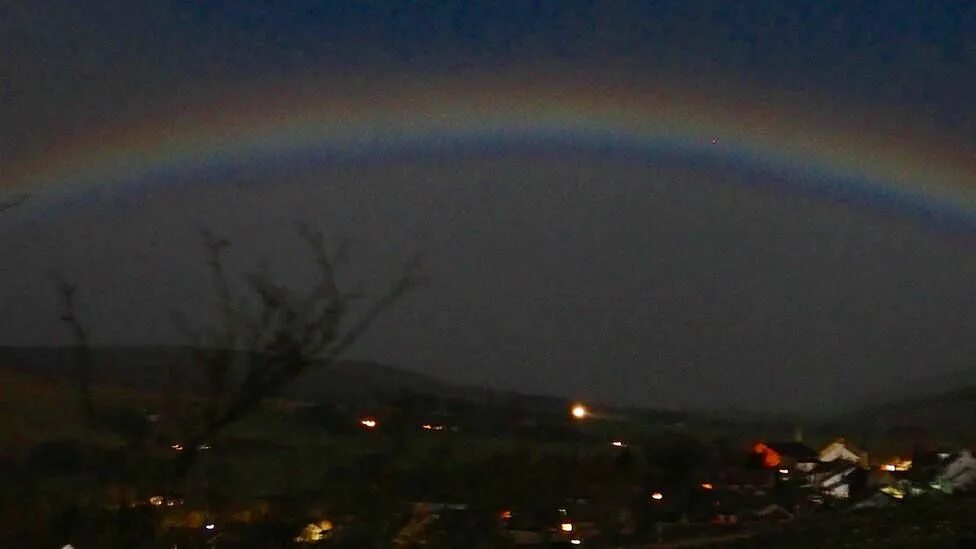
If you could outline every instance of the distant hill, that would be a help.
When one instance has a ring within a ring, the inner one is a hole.
[[[920,442],[941,440],[969,444],[976,442],[976,385],[969,385],[936,394],[894,401],[878,405],[871,405],[835,418],[829,423],[839,426],[857,426],[854,431],[885,438]]]
[[[429,376],[374,362],[358,360],[345,360],[332,365],[312,367],[302,376],[276,396],[282,399],[313,404],[326,402],[350,404],[356,406],[383,404],[403,393],[435,397],[440,400],[464,401],[534,416],[562,416],[567,413],[569,401],[565,397],[527,394],[481,387],[453,385]],[[98,386],[159,395],[200,392],[205,385],[205,373],[196,359],[197,350],[191,347],[163,346],[133,346],[129,347],[97,347],[92,350],[95,365],[92,382]],[[0,347],[0,373],[31,379],[44,378],[74,384],[76,363],[72,347]],[[617,407],[607,403],[594,403],[604,417],[619,419],[627,418],[649,424],[676,424],[692,419],[692,414],[675,411]]]
[[[316,402],[325,400],[378,398],[406,391],[421,394],[452,394],[465,391],[428,376],[377,363],[366,361],[347,360],[328,366],[314,367],[284,390],[278,397],[299,401]],[[197,361],[195,349],[188,347],[145,346],[141,347],[99,347],[92,350],[95,367],[92,373],[93,383],[97,385],[155,392],[194,392],[203,387],[205,373]],[[0,347],[0,370],[55,379],[73,379],[75,362],[72,348],[64,347]]]

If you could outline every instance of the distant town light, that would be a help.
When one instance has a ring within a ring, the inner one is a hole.
[[[787,475],[789,474],[789,470],[787,469],[779,469],[778,472],[783,475]]]
[[[148,499],[150,504],[156,506],[160,506],[164,504],[165,502],[165,498],[161,496],[153,496]]]
[[[360,424],[365,427],[369,429],[375,428],[378,424],[376,420],[372,418],[364,418],[360,420]]]
[[[894,486],[886,486],[882,488],[881,487],[880,491],[889,495],[897,499],[904,499],[905,495],[904,491]]]
[[[571,414],[575,419],[580,420],[585,419],[589,415],[589,411],[586,406],[580,403],[577,403],[572,406],[571,410]]]
[[[570,542],[573,545],[582,545],[582,541],[579,539],[571,539]]]
[[[713,488],[713,484],[706,482],[700,485],[703,489],[708,490],[712,490]]]
[[[626,443],[622,441],[619,440],[615,440],[611,442],[611,445],[615,447],[621,447],[619,448],[627,447]]]
[[[318,522],[309,523],[293,541],[301,543],[314,543],[325,539],[333,529],[333,523],[326,518]]]
[[[509,520],[511,519],[513,515],[511,510],[503,510],[501,513],[501,518],[504,520]]]
[[[900,472],[909,471],[912,467],[912,460],[904,460],[899,458],[895,458],[887,463],[883,464],[880,468],[885,471],[893,472],[897,471]]]
[[[663,500],[663,494],[659,492],[654,492],[650,495],[652,499],[658,501]]]
[[[567,533],[572,532],[574,529],[573,523],[565,522],[560,524],[560,528],[562,532],[566,532]]]
[[[215,529],[215,524],[213,523],[208,523],[203,527],[207,530],[209,530],[211,531]]]
[[[175,443],[170,446],[173,450],[174,450],[178,452],[183,450],[184,449],[181,443]]]
[[[434,427],[430,424],[423,424],[422,427],[423,429],[428,430],[432,430],[433,428]]]

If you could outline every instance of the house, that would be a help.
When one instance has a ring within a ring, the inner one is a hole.
[[[970,450],[964,449],[954,456],[948,459],[934,481],[933,486],[949,494],[976,488],[976,459]]]
[[[822,492],[833,497],[841,499],[846,499],[856,492],[867,485],[868,471],[855,465],[848,465],[830,475],[826,476],[820,483],[818,487]]]
[[[819,458],[821,462],[831,462],[840,460],[866,467],[868,466],[868,453],[859,449],[848,442],[843,438],[838,438],[833,442],[824,447],[819,454]]]
[[[758,442],[753,447],[753,457],[758,459],[762,466],[768,468],[776,468],[788,471],[794,469],[804,472],[809,472],[820,462],[819,455],[816,451],[801,442]]]
[[[834,461],[819,463],[810,471],[804,476],[806,481],[805,485],[810,488],[821,489],[825,483],[837,476],[847,474],[858,466],[844,460],[836,460]]]

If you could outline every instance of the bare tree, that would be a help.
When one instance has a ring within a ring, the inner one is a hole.
[[[75,295],[78,287],[63,278],[60,274],[56,274],[58,290],[62,299],[62,311],[61,320],[70,328],[74,343],[73,344],[77,383],[78,381],[80,406],[84,419],[89,426],[94,425],[95,413],[91,390],[92,354],[88,330],[78,316],[76,312]]]
[[[183,420],[183,451],[176,470],[176,482],[185,481],[196,462],[200,448],[230,426],[256,410],[264,400],[275,395],[285,386],[313,367],[324,367],[333,363],[370,328],[377,319],[405,295],[423,283],[418,257],[405,262],[400,273],[381,295],[358,308],[359,313],[354,315],[351,305],[360,297],[357,293],[340,291],[336,278],[336,268],[346,260],[347,246],[345,241],[332,252],[327,251],[322,234],[299,225],[299,234],[310,249],[317,268],[316,282],[306,292],[295,292],[275,282],[269,274],[251,274],[244,277],[243,295],[236,293],[225,268],[224,257],[230,246],[229,241],[204,230],[203,236],[208,266],[216,292],[217,326],[195,328],[184,315],[174,314],[175,321],[192,346],[207,378],[202,409]],[[81,408],[90,425],[94,425],[95,411],[91,390],[92,356],[89,332],[77,313],[75,297],[78,287],[58,275],[58,287],[63,306],[61,320],[69,326],[73,337]]]
[[[23,203],[28,199],[30,195],[26,194],[21,194],[8,199],[0,203],[0,212],[2,212],[12,208],[18,206]]]
[[[336,268],[346,260],[347,247],[344,243],[332,252],[327,251],[322,234],[299,225],[299,233],[313,255],[317,269],[317,280],[308,291],[295,292],[277,283],[267,273],[245,276],[245,294],[236,295],[226,272],[223,258],[231,243],[207,231],[203,233],[208,265],[214,283],[219,326],[202,329],[193,328],[184,316],[176,315],[177,322],[195,349],[201,350],[198,358],[207,375],[207,391],[201,420],[192,424],[177,473],[178,478],[185,478],[196,461],[198,449],[228,427],[254,411],[266,399],[275,395],[285,386],[313,367],[324,367],[333,363],[372,326],[375,321],[405,295],[422,283],[419,260],[415,258],[403,264],[402,271],[382,294],[360,307],[358,315],[353,314],[352,303],[361,297],[356,293],[340,291],[336,278]]]

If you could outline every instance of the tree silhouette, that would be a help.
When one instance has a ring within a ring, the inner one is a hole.
[[[266,273],[244,276],[245,292],[241,295],[235,292],[224,266],[224,256],[231,242],[205,230],[203,234],[208,266],[214,283],[219,326],[197,329],[182,315],[175,315],[176,322],[197,352],[197,360],[204,369],[207,383],[202,416],[190,424],[177,472],[177,479],[185,479],[195,463],[199,449],[228,427],[254,411],[259,405],[312,367],[324,367],[333,363],[372,326],[374,322],[404,296],[423,282],[418,257],[405,262],[401,272],[384,292],[363,307],[358,315],[354,315],[352,305],[361,296],[340,290],[336,278],[336,268],[347,259],[347,245],[343,243],[331,253],[327,250],[321,234],[300,224],[298,232],[314,257],[318,273],[316,283],[305,292],[296,292],[276,282]]]
[[[423,283],[419,258],[415,257],[405,262],[400,273],[378,297],[354,309],[354,302],[362,299],[358,293],[340,291],[336,278],[336,268],[347,260],[348,245],[343,241],[332,253],[327,250],[321,234],[300,224],[297,231],[312,253],[318,274],[314,284],[305,291],[295,291],[278,283],[268,273],[256,273],[243,276],[243,292],[236,292],[224,264],[224,257],[230,246],[230,241],[203,230],[203,242],[216,296],[217,326],[197,327],[184,314],[174,313],[174,321],[191,345],[206,380],[203,398],[190,399],[203,405],[190,409],[182,420],[182,450],[175,469],[175,488],[186,483],[202,448],[227,428],[257,410],[261,403],[313,367],[325,367],[333,363],[372,326],[375,321],[408,293]],[[89,331],[76,312],[76,286],[59,275],[57,281],[63,304],[61,319],[70,327],[74,342],[81,406],[90,426],[94,425],[95,413],[90,384],[93,362]]]
[[[11,198],[6,199],[0,203],[0,213],[20,205],[28,199],[30,195],[28,194],[20,194],[22,195],[17,195]]]
[[[78,316],[76,310],[75,297],[77,287],[58,274],[56,274],[57,285],[62,301],[63,312],[60,319],[70,328],[72,334],[76,375],[79,389],[79,398],[80,406],[84,420],[89,427],[94,426],[95,416],[95,411],[91,388],[92,360],[92,354],[88,330]]]

